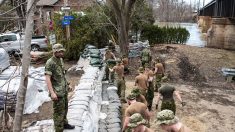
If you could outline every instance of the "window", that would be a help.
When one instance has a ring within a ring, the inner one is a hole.
[[[46,14],[46,19],[47,21],[51,21],[51,11],[47,11]]]
[[[14,41],[18,40],[17,39],[16,35],[5,35],[0,37],[0,42]]]
[[[8,40],[11,41],[16,41],[17,39],[16,35],[7,35]]]

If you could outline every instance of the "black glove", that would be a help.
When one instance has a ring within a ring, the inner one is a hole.
[[[187,103],[183,101],[181,102],[182,106],[185,106],[186,104]]]

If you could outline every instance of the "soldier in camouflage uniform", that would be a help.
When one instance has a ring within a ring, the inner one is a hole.
[[[142,67],[144,67],[146,63],[150,65],[152,58],[151,54],[150,47],[148,47],[144,49],[141,53],[141,61]]]
[[[156,93],[161,86],[162,79],[164,75],[165,70],[164,69],[163,64],[161,63],[159,58],[158,58],[154,61],[156,61],[155,66],[155,72],[154,70],[155,78],[155,89]]]
[[[67,98],[68,92],[68,83],[65,77],[65,73],[63,61],[64,53],[65,50],[61,44],[57,44],[53,45],[53,56],[48,60],[47,61],[45,67],[45,73],[46,81],[50,95],[50,96],[53,101],[53,108],[54,110],[53,117],[55,129],[55,132],[63,132],[64,129],[74,129],[75,127],[69,124],[68,123],[66,116],[67,116],[68,106],[68,102]]]
[[[158,113],[157,114],[155,122],[158,125],[160,125],[161,129],[168,132],[191,132],[193,131],[189,129],[189,128],[179,121],[179,118],[174,115],[173,111],[169,110],[164,110]]]
[[[112,68],[109,69],[111,70],[109,71],[114,72],[115,76],[115,85],[117,86],[118,90],[118,94],[122,102],[126,102],[125,99],[125,90],[126,88],[124,76],[124,65],[122,65],[122,63],[120,59],[115,60],[117,61],[117,65]]]
[[[151,68],[147,63],[145,66],[145,70],[144,74],[147,76],[148,80],[148,88],[147,92],[146,97],[148,104],[148,108],[150,112],[152,108],[152,104],[154,96],[154,85],[153,83],[154,73],[151,69]]]
[[[138,102],[136,100],[136,96],[133,94],[129,94],[131,95],[128,95],[127,99],[127,103],[130,105],[126,108],[125,112],[125,116],[123,124],[122,131],[125,131],[127,128],[129,123],[129,119],[132,115],[136,113],[140,113],[143,118],[147,121],[148,121],[148,125],[149,124],[150,118],[150,114],[147,107],[144,103]]]
[[[141,102],[145,104],[147,107],[148,105],[147,101],[145,97],[145,96],[142,95],[140,90],[136,88],[137,89],[133,89],[131,92],[131,94],[132,94],[136,96],[136,100],[137,102]]]
[[[105,69],[105,80],[109,80],[109,82],[112,82],[114,77],[114,75],[109,72],[109,68],[113,68],[111,67],[115,66],[116,62],[115,63],[116,58],[114,54],[111,50],[107,49],[104,55],[103,61],[104,59],[104,61],[107,65]]]
[[[134,114],[129,118],[129,122],[128,127],[130,131],[131,129],[131,132],[154,132],[154,131],[147,127],[145,126],[148,125],[148,122],[144,119],[140,113],[136,113]]]
[[[163,110],[167,109],[173,111],[174,115],[176,111],[176,107],[175,102],[173,96],[173,95],[177,95],[176,96],[181,103],[183,107],[185,104],[185,102],[183,102],[180,95],[178,91],[176,91],[175,87],[174,87],[170,85],[167,84],[163,86],[159,89],[156,99],[156,109],[158,109],[158,104],[160,100],[160,99],[162,95],[162,99],[161,110]]]
[[[148,88],[148,79],[146,75],[144,73],[144,68],[143,67],[139,67],[139,71],[138,69],[139,75],[135,77],[135,86],[137,86],[137,88],[142,92],[140,93],[146,97],[146,93]]]

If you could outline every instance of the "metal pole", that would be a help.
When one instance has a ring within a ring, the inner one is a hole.
[[[66,39],[69,40],[70,40],[70,25],[66,25]],[[68,0],[64,0],[64,7],[67,7],[68,5]],[[65,10],[65,16],[69,16],[69,10]]]

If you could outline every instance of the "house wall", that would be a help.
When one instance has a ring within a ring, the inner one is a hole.
[[[51,6],[38,6],[37,9],[37,13],[35,14],[34,21],[35,26],[34,27],[35,32],[34,30],[35,35],[47,35],[50,25],[49,27],[52,18],[53,18],[55,10],[57,12],[61,11],[61,7],[65,6],[64,5],[64,0],[59,0],[58,2]],[[94,0],[68,0],[68,4],[71,8],[72,11],[81,11],[88,7],[88,6],[92,6]],[[41,17],[40,15],[41,13]]]

